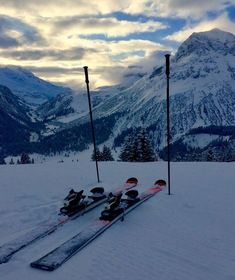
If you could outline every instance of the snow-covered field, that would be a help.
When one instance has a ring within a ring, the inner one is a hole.
[[[235,222],[234,218],[235,206],[235,198],[234,177],[235,163],[172,163],[172,195],[168,197],[166,189],[140,206],[126,216],[124,222],[119,222],[114,225],[84,249],[73,257],[59,269],[53,272],[39,271],[30,267],[29,263],[35,260],[80,231],[92,220],[98,216],[102,206],[73,221],[69,222],[49,236],[42,239],[15,254],[8,263],[0,265],[0,280],[9,280],[75,279],[84,280],[185,280],[235,280]],[[96,183],[95,164],[91,162],[83,160],[73,162],[69,159],[63,163],[53,161],[41,164],[28,165],[0,166],[0,245],[18,236],[40,224],[50,221],[58,211],[63,198],[71,187],[78,189],[82,187],[87,190]],[[167,179],[167,164],[163,162],[151,163],[135,163],[105,162],[100,164],[101,185],[107,189],[111,189],[121,184],[129,177],[136,176],[139,180],[139,192],[150,186],[158,178]]]

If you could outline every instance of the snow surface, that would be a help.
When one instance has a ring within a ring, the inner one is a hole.
[[[198,148],[203,148],[208,145],[213,141],[220,139],[226,140],[227,139],[226,137],[222,137],[218,135],[210,135],[202,133],[201,134],[193,135],[188,135],[183,138],[183,143],[184,143],[191,147],[195,148],[200,147]]]
[[[69,222],[48,237],[40,240],[15,254],[8,263],[0,265],[0,279],[7,280],[72,279],[93,280],[133,280],[147,279],[152,280],[235,280],[234,264],[235,260],[235,235],[234,216],[235,206],[234,171],[235,163],[172,163],[172,196],[167,196],[167,189],[158,194],[126,216],[124,222],[118,222],[56,271],[52,272],[41,271],[30,268],[29,263],[37,259],[76,234],[98,216],[101,210],[102,206],[73,221]],[[71,158],[66,159],[64,163],[53,161],[41,164],[27,165],[0,166],[1,183],[0,188],[0,245],[16,237],[38,225],[42,225],[52,219],[59,209],[63,198],[71,187],[78,189],[82,187],[87,191],[96,184],[95,164],[81,155],[78,162],[72,162]],[[140,192],[151,185],[157,178],[167,179],[167,166],[165,162],[147,163],[102,162],[100,166],[101,185],[109,190],[120,185],[129,177],[136,176],[140,183],[138,188]]]

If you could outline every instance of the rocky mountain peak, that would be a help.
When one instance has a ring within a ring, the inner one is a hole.
[[[192,55],[203,56],[209,53],[219,53],[223,55],[231,54],[235,56],[235,47],[234,49],[235,41],[235,37],[232,33],[226,32],[216,28],[209,31],[203,32],[194,33],[186,40],[182,44],[179,48],[177,52],[175,57],[176,61],[186,56]]]

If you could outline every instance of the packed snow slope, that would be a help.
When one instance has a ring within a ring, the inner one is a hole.
[[[234,265],[235,261],[235,231],[234,222],[235,202],[234,173],[235,163],[172,163],[172,196],[167,196],[167,189],[159,193],[126,216],[124,222],[118,222],[56,271],[52,272],[41,271],[30,268],[29,264],[86,227],[88,223],[99,215],[101,207],[75,220],[68,223],[49,236],[15,254],[9,263],[0,265],[0,279],[5,280],[77,279],[84,280],[133,280],[231,280],[235,279]],[[55,215],[60,207],[61,201],[71,187],[78,189],[83,186],[87,192],[96,182],[94,163],[84,159],[72,162],[71,158],[63,163],[57,161],[31,165],[0,166],[1,179],[0,190],[0,245],[8,241],[39,224],[43,224]],[[135,176],[140,180],[138,188],[140,192],[151,185],[157,179],[167,177],[167,166],[165,162],[147,163],[132,163],[109,162],[100,164],[101,185],[108,189],[118,186],[128,177]]]

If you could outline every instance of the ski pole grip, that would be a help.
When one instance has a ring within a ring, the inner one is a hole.
[[[85,81],[88,85],[89,82],[88,75],[88,66],[84,66],[83,68],[84,68],[85,77]]]
[[[166,75],[169,76],[170,74],[170,54],[166,54],[165,56],[166,60]]]

